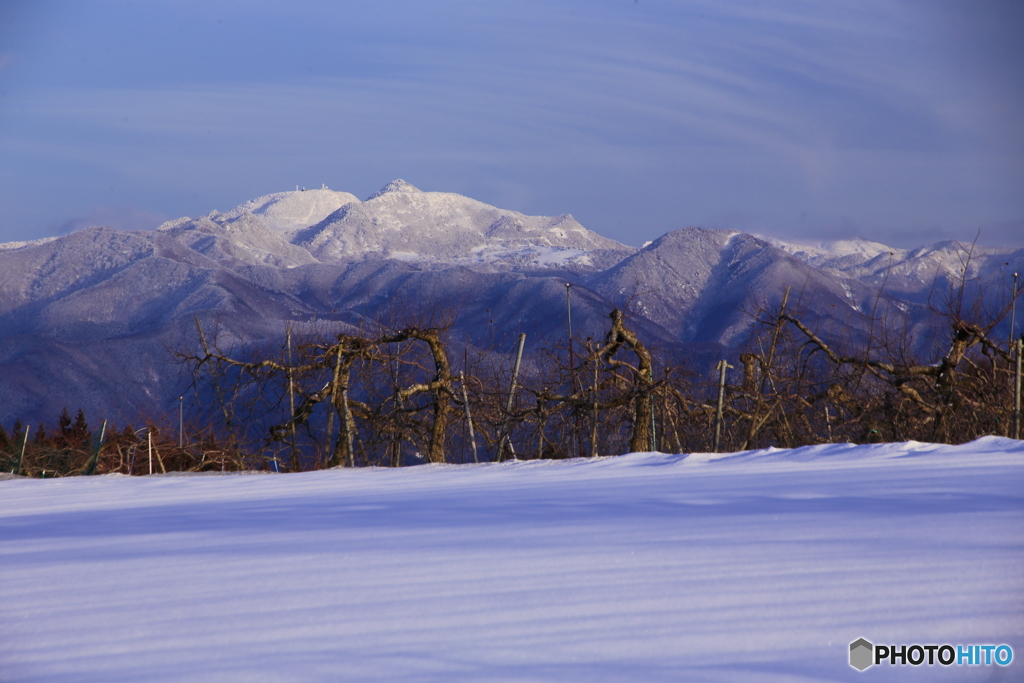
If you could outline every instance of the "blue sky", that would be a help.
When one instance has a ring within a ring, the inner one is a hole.
[[[225,209],[269,192],[324,185],[364,197],[397,177],[428,190],[450,191],[530,214],[570,213],[591,229],[634,246],[685,225],[729,228],[793,239],[865,237],[901,247],[981,235],[981,243],[1024,246],[1024,12],[1021,3],[949,0],[826,2],[587,0],[304,2],[291,3],[85,0],[60,2],[0,2],[0,241],[33,239],[95,224],[148,230],[164,219]]]

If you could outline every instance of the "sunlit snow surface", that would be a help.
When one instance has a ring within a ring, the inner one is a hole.
[[[0,481],[0,682],[264,681],[965,681],[1024,680],[1024,445],[1004,439],[988,438],[960,447],[914,444],[820,446],[787,451],[760,451],[732,456],[641,454],[594,460],[327,471],[292,475],[127,478],[109,477]],[[847,664],[848,644],[861,636],[875,643],[1007,643],[1016,651],[1011,667],[874,667],[860,674]]]

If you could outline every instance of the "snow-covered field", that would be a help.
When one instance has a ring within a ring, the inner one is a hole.
[[[289,475],[125,478],[111,477],[0,481],[0,682],[265,681],[945,681],[1024,680],[1024,443],[987,437],[959,448],[921,444],[839,445],[723,456],[640,454],[595,460],[328,471]],[[861,636],[875,643],[1007,643],[1016,654],[1010,666],[875,666],[861,673],[848,666],[848,644]]]

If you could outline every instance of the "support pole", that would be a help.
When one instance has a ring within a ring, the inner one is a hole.
[[[294,391],[294,386],[292,370],[292,360],[291,325],[288,325],[286,333],[286,340],[288,359],[288,370],[287,374],[288,382],[290,413],[289,417],[290,421],[291,443],[291,455],[294,462],[295,459],[296,444],[295,431],[295,414]]]
[[[20,450],[16,468],[14,473],[20,476],[23,463],[24,456],[29,435],[29,427],[26,423],[21,447]]]
[[[399,385],[399,367],[398,352],[393,356],[391,365],[396,409],[395,413],[396,419],[396,426],[401,426],[401,413],[403,409],[403,402],[401,396]],[[396,468],[401,466],[401,449],[402,441],[401,432],[396,427],[392,442],[392,453],[391,466]],[[397,347],[399,353],[401,347],[399,343]]]
[[[472,448],[474,463],[479,463],[474,430],[464,375],[460,370],[459,376],[467,423],[469,437]]]
[[[1022,376],[1022,355],[1024,355],[1024,335],[1017,340],[1016,349],[1015,395],[1014,424],[1014,438],[1020,440],[1021,416],[1021,398]]]
[[[544,447],[545,441],[544,432],[546,421],[546,401],[538,396],[536,399],[538,425],[537,430],[537,444],[536,459],[539,460],[543,459]]]
[[[574,368],[573,340],[573,336],[571,312],[571,299],[570,292],[572,284],[567,282],[565,283],[566,293],[567,313],[569,345],[570,363],[570,367]]]
[[[98,464],[98,460],[105,438],[105,432],[107,424],[105,419],[101,426],[99,434],[92,453],[83,471],[86,476],[95,474]]]
[[[1013,272],[1013,295],[1011,301],[1011,316],[1009,338],[1009,342],[1012,348],[1015,337],[1015,312],[1018,289],[1018,272]]]
[[[570,365],[571,385],[570,395],[575,394],[577,386],[577,379],[575,365],[574,344],[571,311],[571,283],[565,282],[567,310],[569,358]],[[578,411],[575,411],[575,430],[573,436],[578,454],[581,458],[583,455],[583,448],[580,438],[580,416]]]
[[[400,431],[396,429],[394,435],[392,442],[392,453],[391,466],[396,468],[401,466],[401,445],[402,439]],[[396,402],[396,414],[400,418],[401,412],[404,408],[399,390],[396,386],[395,390]]]
[[[1021,414],[1021,373],[1022,351],[1024,351],[1024,333],[1014,344],[1015,334],[1015,311],[1018,288],[1018,272],[1013,272],[1013,295],[1011,311],[1010,336],[1011,343],[1015,352],[1016,367],[1015,372],[1014,426],[1014,439],[1020,439]]]
[[[337,411],[337,397],[339,394],[339,381],[342,350],[341,344],[339,343],[335,364],[333,378],[331,386],[331,407],[328,411],[328,416],[326,440],[326,449],[332,454],[337,449],[332,449],[334,418]],[[331,455],[327,455],[327,464],[332,459]]]
[[[166,474],[167,470],[161,455],[157,446],[153,444],[152,449],[155,454],[162,473]],[[150,434],[150,443],[152,443],[151,436]]]
[[[343,410],[345,438],[348,451],[348,467],[354,468],[354,431],[353,418],[348,399],[348,388],[347,383],[342,388],[341,397]],[[293,453],[295,448],[294,439],[294,421],[292,425],[293,449]]]
[[[153,473],[153,450],[152,445],[151,430],[147,428],[147,436],[148,458],[148,466],[149,474],[152,475]]]
[[[656,419],[656,410],[657,402],[652,398],[651,402],[650,421],[651,445],[651,452],[658,452],[657,442]]]
[[[591,441],[591,450],[590,448],[591,457],[598,457],[598,451],[597,445],[598,441],[598,403],[599,371],[600,359],[595,350],[594,357],[594,372],[592,392],[592,418]],[[590,351],[590,343],[588,339],[588,351]]]
[[[179,449],[184,449],[183,424],[183,396],[179,396]]]
[[[511,417],[517,383],[526,335],[525,333],[521,333],[519,337],[519,343],[511,381],[509,395],[506,407],[506,423],[499,444],[497,456],[497,461],[500,462],[504,459],[504,449],[507,444],[513,458],[516,459],[514,448],[512,446],[510,438]]]
[[[717,453],[720,452],[720,447],[721,429],[723,421],[724,402],[726,379],[726,370],[734,366],[729,365],[726,360],[723,359],[716,365],[719,372],[719,386],[714,437],[713,452]]]

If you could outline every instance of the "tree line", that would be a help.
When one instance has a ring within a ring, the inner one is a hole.
[[[194,470],[201,464],[196,458],[217,457],[216,440],[207,432],[197,430],[198,439],[190,449],[183,448],[168,426],[159,426],[153,421],[136,430],[130,423],[117,428],[102,420],[98,428],[90,427],[83,410],[79,409],[73,421],[66,407],[58,417],[56,426],[49,431],[42,421],[34,428],[16,419],[10,431],[0,424],[0,472],[43,478],[87,474],[114,473],[137,475]],[[217,465],[211,459],[207,470]]]
[[[962,283],[935,312],[940,331],[930,349],[920,350],[909,339],[906,317],[870,318],[867,337],[832,336],[805,323],[799,302],[791,303],[789,287],[777,306],[751,306],[757,327],[743,349],[722,359],[713,371],[699,372],[667,351],[650,348],[631,330],[626,312],[611,310],[604,336],[536,344],[524,358],[522,334],[514,348],[483,350],[450,338],[455,313],[435,314],[411,325],[372,325],[364,329],[288,328],[283,345],[268,342],[228,347],[215,329],[207,331],[196,316],[197,345],[176,355],[192,375],[194,400],[201,406],[186,435],[167,424],[90,430],[81,410],[73,421],[66,409],[51,435],[41,423],[30,438],[28,427],[16,422],[10,434],[0,426],[0,468],[37,476],[108,472],[135,474],[184,470],[248,470],[295,471],[343,466],[399,466],[421,462],[452,463],[601,456],[641,451],[702,452],[846,442],[918,441],[960,443],[988,434],[1019,438],[1021,339],[996,340],[993,330],[1015,312],[1016,290],[995,308],[964,304]]]

